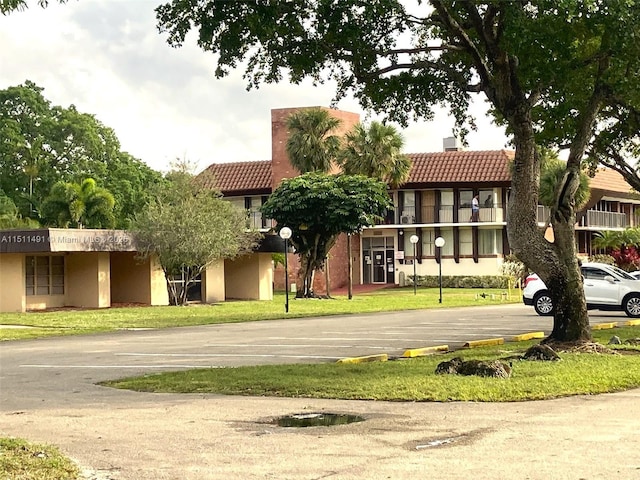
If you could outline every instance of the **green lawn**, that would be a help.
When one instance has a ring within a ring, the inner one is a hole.
[[[350,301],[345,295],[330,299],[314,299],[298,300],[290,296],[289,314],[284,313],[285,296],[283,292],[277,293],[272,301],[231,301],[208,305],[192,305],[184,307],[134,307],[82,310],[67,310],[44,312],[10,313],[0,313],[0,325],[28,326],[33,328],[14,328],[0,327],[0,340],[28,339],[48,336],[84,334],[136,328],[159,328],[306,317],[316,316],[434,308],[487,305],[522,302],[519,290],[510,291],[485,289],[443,289],[443,303],[439,304],[439,289],[418,288],[416,296],[411,288],[391,288],[354,296]]]
[[[79,468],[69,459],[61,454],[55,447],[38,444],[32,444],[21,439],[9,438],[0,438],[0,477],[4,480],[74,480],[80,478]]]

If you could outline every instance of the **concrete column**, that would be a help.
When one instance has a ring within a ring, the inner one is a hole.
[[[225,300],[225,263],[223,260],[219,260],[206,267],[206,268],[202,276],[202,300],[206,303],[213,303],[223,301]]]
[[[7,253],[5,254],[0,254],[0,312],[26,312],[24,254],[13,254]]]

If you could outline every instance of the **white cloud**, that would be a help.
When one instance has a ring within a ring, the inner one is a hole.
[[[299,85],[277,84],[247,92],[239,71],[220,81],[214,78],[214,57],[189,44],[177,50],[170,47],[156,30],[154,8],[162,2],[155,0],[72,0],[64,6],[51,2],[47,9],[41,9],[32,2],[28,10],[0,17],[0,88],[17,85],[29,79],[45,89],[44,94],[53,104],[67,107],[73,103],[80,111],[93,114],[106,125],[114,129],[124,149],[157,169],[166,169],[170,161],[178,157],[197,161],[202,168],[213,162],[269,159],[271,155],[270,109],[330,104],[334,91],[330,85],[315,87],[308,82]],[[442,111],[431,123],[415,123],[403,130],[407,152],[441,151],[443,137],[452,135],[453,119]],[[505,140],[503,130],[491,125],[481,104],[473,107],[477,112],[479,132],[469,136],[469,148],[479,150],[504,148]],[[344,99],[337,108],[361,113],[362,118],[367,118],[353,99]]]

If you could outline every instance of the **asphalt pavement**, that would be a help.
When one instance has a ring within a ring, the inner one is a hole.
[[[595,396],[579,396],[539,402],[503,403],[413,403],[137,393],[96,386],[96,381],[174,369],[224,367],[252,364],[332,361],[341,357],[385,352],[394,356],[406,349],[447,343],[453,348],[466,341],[550,329],[550,319],[536,316],[529,307],[510,305],[505,306],[302,319],[144,331],[128,331],[79,337],[66,337],[4,343],[0,349],[0,433],[57,445],[84,468],[87,477],[95,480],[230,479],[403,479],[411,477],[449,479],[640,479],[640,390]],[[332,427],[286,428],[275,426],[274,419],[287,414],[321,413],[360,414],[366,421]],[[611,313],[591,318],[596,323],[627,320],[622,314]]]

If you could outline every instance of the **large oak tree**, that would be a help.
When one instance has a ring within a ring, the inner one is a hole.
[[[365,108],[388,114],[389,118],[402,122],[415,118],[432,119],[436,106],[448,106],[461,130],[474,126],[468,112],[473,95],[480,94],[488,100],[494,116],[506,125],[516,151],[507,229],[510,246],[520,259],[547,283],[556,306],[551,340],[580,341],[590,340],[589,322],[575,250],[575,193],[579,184],[581,163],[596,137],[606,142],[606,136],[598,136],[600,121],[620,118],[624,124],[639,107],[640,39],[640,8],[631,0],[517,0],[511,1],[437,0],[424,1],[373,0],[301,0],[294,2],[260,0],[237,2],[222,0],[188,2],[174,0],[157,8],[158,25],[172,46],[182,45],[188,32],[196,28],[198,46],[217,55],[216,76],[222,77],[242,64],[249,87],[285,79],[297,83],[308,77],[317,82],[336,80],[338,98],[351,92]],[[551,220],[555,235],[554,244],[544,239],[536,224],[540,172],[539,145],[567,148],[569,153],[565,171],[556,191]]]

